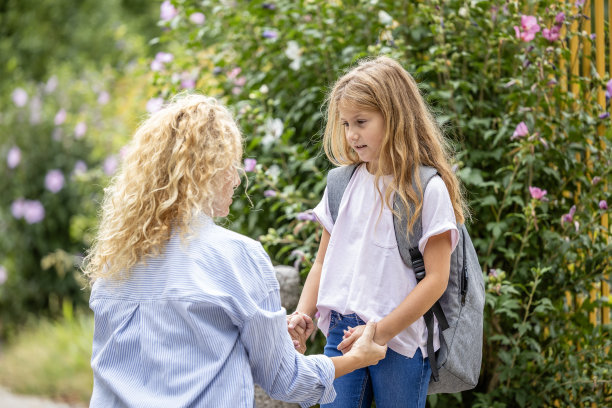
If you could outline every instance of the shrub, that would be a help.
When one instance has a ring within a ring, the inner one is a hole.
[[[185,0],[172,2],[176,12],[161,17],[164,32],[154,41],[173,54],[173,60],[158,67],[154,83],[162,100],[182,88],[197,88],[220,97],[234,108],[246,137],[246,157],[257,160],[249,163],[249,192],[253,207],[245,200],[235,200],[231,227],[260,239],[276,263],[297,263],[305,277],[315,254],[320,229],[305,212],[319,201],[325,185],[324,176],[329,167],[320,149],[324,95],[334,80],[360,57],[383,54],[395,57],[418,79],[426,97],[455,146],[457,171],[465,186],[473,216],[469,225],[487,278],[485,353],[481,381],[476,390],[459,395],[430,397],[430,404],[453,403],[464,406],[509,406],[610,403],[610,325],[592,325],[588,316],[611,302],[600,295],[589,301],[589,292],[609,279],[611,259],[607,223],[609,194],[611,159],[608,106],[602,108],[592,96],[603,91],[609,77],[595,75],[591,65],[577,77],[566,76],[570,60],[569,41],[589,42],[589,33],[570,29],[573,22],[588,23],[581,4],[546,1],[502,3],[483,1],[464,2],[322,1],[252,1],[245,3]],[[581,44],[578,55],[590,56]],[[575,83],[580,92],[572,92]]]

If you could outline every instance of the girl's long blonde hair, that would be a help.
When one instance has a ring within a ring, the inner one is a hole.
[[[241,135],[229,111],[213,98],[193,94],[178,96],[169,104],[146,120],[135,133],[119,171],[105,192],[101,213],[101,220],[96,239],[85,260],[83,269],[91,283],[98,278],[126,278],[132,266],[149,256],[159,255],[174,229],[187,232],[195,214],[199,212],[214,216],[213,206],[215,195],[227,181],[231,170],[237,167],[242,154],[242,142]]]
[[[363,60],[354,68],[340,78],[333,87],[327,98],[327,122],[323,140],[325,153],[331,162],[338,166],[361,163],[360,159],[347,142],[344,128],[339,121],[339,107],[342,105],[357,109],[380,112],[384,118],[385,134],[382,142],[375,182],[377,188],[380,177],[390,173],[393,177],[391,184],[387,186],[384,194],[379,190],[385,204],[393,211],[390,199],[392,192],[398,194],[405,208],[409,208],[409,203],[414,204],[415,211],[408,223],[408,233],[412,228],[421,211],[423,193],[418,174],[420,164],[436,168],[448,189],[458,224],[464,222],[464,202],[459,181],[452,170],[450,163],[450,150],[441,131],[423,98],[414,79],[399,63],[388,57],[382,56],[372,60]],[[417,190],[413,188],[413,179],[416,180]]]

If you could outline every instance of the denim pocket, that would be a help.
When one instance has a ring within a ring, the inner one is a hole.
[[[342,320],[339,313],[334,311],[333,310],[330,314],[330,321],[328,331],[328,333],[336,327],[340,322]]]

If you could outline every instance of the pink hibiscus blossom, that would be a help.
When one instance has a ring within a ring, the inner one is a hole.
[[[515,140],[525,136],[528,135],[529,131],[527,125],[522,120],[516,127],[514,132],[510,140]]]
[[[174,7],[170,1],[166,0],[161,4],[160,9],[160,19],[164,21],[168,21],[171,20],[178,15],[178,10]]]
[[[574,204],[570,209],[568,213],[563,215],[561,218],[561,222],[562,226],[565,222],[571,223],[573,221],[573,217],[576,211],[576,207]]]
[[[246,158],[244,161],[244,168],[245,172],[250,172],[254,171],[257,163],[256,159],[250,158]]]
[[[45,187],[53,193],[57,193],[63,188],[65,179],[63,174],[60,170],[54,169],[55,170],[50,170],[47,174],[45,178]]]
[[[542,201],[546,195],[548,191],[533,186],[529,186],[529,191],[532,198],[538,200]]]
[[[535,34],[540,31],[540,27],[535,16],[531,16],[523,15],[521,18],[521,27],[514,26],[516,37],[520,39],[525,42],[530,42],[535,38]]]
[[[543,37],[551,42],[553,42],[559,39],[560,35],[560,27],[558,26],[554,26],[550,29],[546,28],[542,30],[542,35]]]

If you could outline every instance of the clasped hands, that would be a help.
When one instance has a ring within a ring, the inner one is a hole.
[[[309,315],[296,311],[287,316],[288,331],[293,341],[295,349],[302,354],[304,354],[306,347],[306,341],[313,332],[315,328],[314,323]],[[348,330],[345,330],[342,342],[337,346],[338,350],[345,354],[351,350],[356,340],[362,336],[367,325],[361,325],[354,327],[349,327]],[[378,341],[374,335],[373,342],[380,344],[380,341]]]

